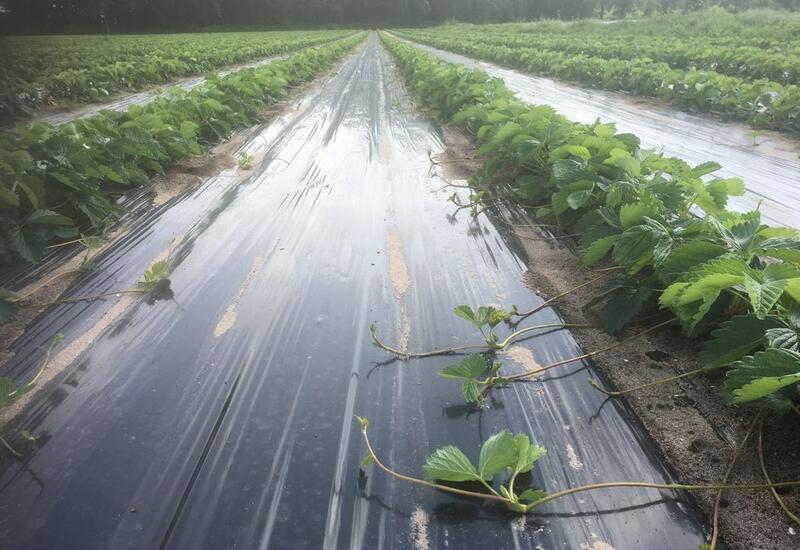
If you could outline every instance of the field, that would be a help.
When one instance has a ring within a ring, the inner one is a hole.
[[[220,67],[286,53],[344,36],[342,31],[280,32],[207,33],[146,36],[88,36],[0,37],[0,124],[28,115],[37,108],[62,104],[67,101],[100,101],[118,92],[138,90],[149,85],[166,82],[178,76],[208,72]]]
[[[228,137],[236,126],[258,119],[260,110],[284,96],[288,86],[308,79],[355,43],[350,39],[292,56],[263,68],[240,71],[184,93],[178,91],[142,106],[134,105],[124,112],[107,112],[55,128],[45,124],[22,125],[18,132],[0,134],[0,160],[3,164],[0,194],[3,198],[2,235],[0,255],[6,262],[40,260],[50,239],[79,237],[79,226],[88,224],[96,230],[103,230],[116,211],[108,196],[120,191],[113,186],[130,186],[148,181],[149,175],[160,173],[179,160],[202,152],[201,144],[209,144]],[[270,53],[320,40],[297,38],[287,43],[280,37],[271,40]]]
[[[636,95],[658,98],[685,109],[745,120],[757,128],[771,128],[800,133],[800,45],[797,40],[800,24],[795,17],[787,22],[770,20],[748,25],[746,33],[738,26],[733,28],[726,17],[693,32],[686,28],[687,16],[676,20],[670,18],[647,25],[625,24],[606,24],[560,25],[556,24],[458,25],[419,30],[405,30],[397,34],[420,42],[533,73],[576,82],[587,86],[629,92]],[[682,33],[673,32],[676,26],[684,29]]]
[[[445,25],[419,28],[0,38],[6,126],[0,133],[0,502],[0,544],[5,548],[437,548],[795,548],[800,506],[800,192],[800,20],[793,13],[712,11],[628,20]]]

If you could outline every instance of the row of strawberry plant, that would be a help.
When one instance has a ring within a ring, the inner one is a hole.
[[[621,90],[644,96],[653,96],[689,109],[746,120],[755,126],[800,132],[800,85],[787,85],[765,80],[748,80],[708,70],[674,69],[664,62],[655,62],[646,58],[624,59],[611,59],[539,49],[535,47],[523,47],[487,44],[474,35],[457,37],[432,31],[403,31],[401,36],[429,45],[531,72],[579,82],[586,85],[613,90]]]
[[[710,42],[706,37],[687,40],[682,38],[642,36],[620,36],[612,31],[597,36],[589,35],[505,32],[501,29],[491,31],[480,27],[447,27],[435,31],[438,37],[444,35],[456,38],[474,37],[477,30],[481,42],[492,45],[528,48],[534,47],[539,50],[554,51],[572,55],[621,59],[645,58],[669,64],[671,68],[712,70],[725,75],[735,76],[745,79],[764,79],[786,84],[797,84],[800,79],[800,47],[792,45],[769,49],[738,43],[722,45]]]
[[[89,225],[99,230],[113,220],[115,211],[113,196],[148,180],[149,175],[162,172],[180,159],[202,152],[204,146],[228,137],[235,127],[258,120],[264,108],[285,95],[289,87],[312,78],[363,39],[363,33],[327,45],[294,54],[288,58],[256,69],[245,69],[222,78],[214,77],[188,92],[179,90],[141,106],[133,105],[123,112],[106,112],[57,127],[39,123],[19,127],[16,132],[0,133],[0,259],[5,263],[24,261],[35,262],[41,257],[47,243],[56,238],[73,238],[80,228]]]
[[[336,36],[337,31],[271,31],[259,32],[192,33],[147,35],[80,35],[14,36],[0,37],[0,81],[14,76],[29,82],[42,77],[69,70],[87,69],[100,65],[110,65],[116,62],[151,57],[170,58],[193,64],[197,72],[212,67],[209,62],[230,64],[250,58],[261,48],[272,48],[278,41],[291,42],[300,38],[322,39]]]
[[[510,182],[514,198],[530,206],[537,205],[537,216],[579,236],[581,261],[587,268],[607,258],[619,268],[591,305],[599,309],[604,328],[616,333],[636,318],[660,309],[671,312],[688,337],[706,336],[700,372],[727,368],[723,397],[729,403],[768,408],[780,413],[800,412],[800,235],[797,230],[761,224],[759,212],[737,213],[726,210],[727,197],[745,193],[741,180],[710,177],[720,166],[713,162],[693,167],[680,160],[640,148],[637,136],[617,133],[613,124],[576,125],[547,106],[533,106],[517,100],[502,82],[478,71],[448,64],[394,38],[382,36],[421,103],[442,118],[474,131],[485,159],[481,197],[485,200],[502,196],[501,186],[485,184],[499,178]]]
[[[182,75],[203,73],[224,66],[292,51],[344,37],[343,31],[292,32],[169,35],[153,37],[22,37],[4,38],[0,44],[0,123],[12,122],[14,118],[28,115],[41,106],[58,104],[64,101],[101,101],[114,92],[137,90],[151,84],[165,82]]]

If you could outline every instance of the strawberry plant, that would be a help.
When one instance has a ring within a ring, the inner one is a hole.
[[[482,354],[470,354],[462,359],[459,363],[450,365],[442,369],[438,374],[443,378],[459,380],[462,384],[462,391],[466,404],[479,404],[483,399],[486,389],[495,386],[507,385],[510,381],[507,377],[499,376],[499,370],[503,364],[495,359],[489,364]]]
[[[459,448],[451,445],[439,448],[428,456],[423,467],[424,480],[396,472],[382,462],[373,449],[368,434],[369,423],[367,419],[356,416],[357,421],[368,453],[361,463],[362,470],[373,463],[382,471],[391,476],[404,481],[444,492],[502,504],[511,511],[525,514],[549,502],[578,493],[597,490],[631,488],[647,488],[690,491],[717,491],[765,489],[800,486],[800,481],[793,480],[784,482],[742,485],[716,484],[690,485],[686,484],[627,481],[600,482],[578,486],[551,493],[536,487],[515,487],[521,475],[530,473],[536,461],[542,459],[547,453],[545,448],[531,443],[527,434],[513,434],[506,430],[493,434],[481,446],[477,465]],[[471,488],[477,483],[486,491],[478,491]],[[459,488],[458,484],[468,484]],[[449,483],[444,485],[438,481]]]
[[[245,152],[241,152],[237,160],[237,164],[240,169],[245,170],[249,170],[253,168],[254,164],[254,158],[250,155]]]
[[[9,378],[5,377],[0,377],[0,408],[10,406],[35,387],[41,375],[49,364],[53,348],[65,338],[62,334],[57,334],[52,340],[45,351],[45,355],[41,365],[32,379],[26,383],[21,385]],[[11,446],[6,439],[0,436],[0,444],[16,457],[21,457],[20,453]]]
[[[367,432],[369,423],[367,419],[356,416],[368,453],[361,464],[362,469],[373,463],[382,470],[400,479],[458,495],[490,500],[502,503],[512,511],[525,513],[546,497],[546,492],[531,487],[520,490],[519,485],[515,486],[519,476],[531,472],[535,462],[546,454],[546,450],[542,447],[531,443],[526,434],[513,434],[506,430],[494,434],[481,445],[477,467],[458,447],[448,446],[438,449],[428,457],[423,468],[425,479],[419,479],[397,473],[384,466],[372,449]],[[434,483],[440,481],[456,483],[476,483],[482,485],[487,492],[480,492]]]
[[[488,363],[483,355],[475,354],[469,355],[462,359],[460,363],[447,366],[438,374],[444,378],[455,379],[462,382],[462,393],[467,404],[481,405],[485,397],[496,387],[504,387],[515,382],[523,382],[556,368],[577,363],[608,352],[673,322],[668,320],[643,330],[622,340],[602,348],[564,359],[558,360],[543,366],[537,366],[512,374],[500,374],[501,362],[491,357]],[[611,396],[621,395],[628,392],[610,392],[596,386],[593,381],[589,379],[589,383],[599,390]],[[673,377],[669,380],[677,379],[695,374],[703,369],[698,369],[694,371]],[[660,382],[645,385],[647,386],[656,385]]]
[[[690,69],[713,70],[722,74],[750,79],[765,79],[787,84],[797,83],[800,72],[800,50],[796,46],[787,48],[776,45],[765,48],[742,40],[735,41],[714,39],[713,45],[707,36],[690,37],[673,35],[656,37],[648,35],[626,33],[621,35],[605,26],[601,32],[587,32],[586,27],[576,34],[565,28],[544,30],[540,28],[514,32],[506,26],[488,26],[479,34],[480,42],[492,48],[528,49],[534,46],[538,52],[545,52],[553,54],[566,54],[567,58],[583,56],[594,58],[629,60],[637,58],[646,58],[654,62],[665,63],[675,69]],[[403,32],[416,37],[446,38],[450,40],[463,40],[470,36],[474,38],[475,28],[452,26],[445,29],[407,31]]]
[[[144,272],[142,281],[139,283],[144,293],[152,294],[167,291],[170,285],[169,278],[169,258],[154,263]]]
[[[479,330],[489,348],[494,349],[499,343],[499,338],[494,332],[495,327],[501,322],[509,320],[509,313],[492,306],[481,306],[475,312],[469,305],[461,305],[456,307],[453,311],[456,316],[467,321]]]
[[[740,52],[740,57],[726,64],[718,59],[724,55],[720,49],[710,52],[706,42],[695,45],[696,56],[683,63],[670,62],[669,53],[674,43],[678,49],[683,47],[684,38],[664,39],[644,51],[625,38],[616,46],[591,48],[581,34],[554,40],[520,33],[498,34],[493,30],[478,34],[472,28],[456,29],[408,30],[397,32],[400,36],[429,45],[531,72],[579,82],[594,87],[632,92],[638,95],[654,96],[686,108],[747,120],[759,128],[764,126],[795,132],[800,131],[800,89],[798,82],[800,63],[800,51],[795,50],[788,57],[785,51],[775,51],[770,55],[753,48]],[[769,80],[766,75],[774,76],[778,81]]]
[[[8,123],[31,114],[40,107],[71,100],[101,102],[117,91],[134,91],[155,83],[166,82],[179,76],[208,72],[224,66],[291,52],[310,46],[322,44],[346,36],[346,31],[280,31],[275,32],[202,33],[142,36],[40,36],[8,37],[0,40],[0,123]]]

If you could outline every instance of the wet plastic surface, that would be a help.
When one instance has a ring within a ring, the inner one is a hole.
[[[229,170],[144,216],[98,262],[98,269],[70,289],[75,296],[130,287],[172,240],[172,299],[153,302],[135,298],[125,310],[112,302],[59,305],[41,316],[15,345],[16,355],[0,374],[29,379],[41,360],[41,347],[58,331],[67,336],[53,359],[70,365],[39,392],[17,426],[39,435],[39,447],[19,463],[4,455],[0,464],[0,538],[7,549],[412,548],[609,548],[696,549],[704,537],[694,509],[682,495],[652,490],[591,492],[550,503],[536,514],[521,518],[499,508],[405,484],[372,470],[362,477],[357,468],[364,451],[352,414],[368,416],[373,445],[386,463],[405,473],[419,474],[426,455],[436,447],[456,443],[475,458],[480,442],[500,428],[524,431],[550,450],[534,471],[534,483],[552,490],[599,480],[664,480],[670,477],[634,418],[617,402],[607,402],[586,384],[586,365],[574,364],[536,381],[497,391],[489,407],[476,412],[462,405],[460,386],[435,374],[453,357],[397,362],[371,345],[368,328],[372,321],[389,342],[408,336],[410,350],[476,342],[471,328],[450,313],[457,303],[517,305],[524,309],[542,302],[521,283],[525,262],[512,238],[482,216],[474,222],[463,212],[453,219],[447,191],[428,175],[427,150],[442,151],[441,135],[423,116],[408,111],[391,80],[388,59],[373,36],[332,75],[301,96],[280,118],[255,132],[243,148],[260,160],[251,173]],[[531,338],[502,358],[513,371],[528,350],[539,364],[576,355],[579,349],[567,330]],[[544,310],[525,326],[557,320],[553,310]]]
[[[635,98],[624,94],[583,88],[546,78],[526,74],[451,52],[413,43],[418,47],[444,60],[482,70],[493,77],[499,78],[522,100],[536,104],[548,104],[575,122],[592,124],[598,117],[604,122],[615,122],[619,131],[633,133],[641,139],[643,147],[658,149],[670,156],[678,157],[693,165],[709,161],[719,162],[723,169],[714,174],[723,177],[741,177],[747,185],[747,195],[730,198],[730,207],[739,210],[752,210],[759,206],[766,224],[800,227],[800,142],[775,132],[764,132],[755,139],[760,145],[754,146],[749,126],[738,123],[721,121],[680,111],[658,102]]]

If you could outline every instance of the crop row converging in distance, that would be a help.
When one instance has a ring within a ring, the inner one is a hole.
[[[151,175],[161,173],[181,159],[202,153],[205,147],[230,136],[234,128],[260,120],[263,108],[286,95],[289,87],[312,78],[364,38],[362,33],[327,42],[316,48],[306,49],[263,67],[238,71],[224,77],[216,77],[189,91],[177,90],[143,105],[132,105],[125,111],[107,111],[56,127],[40,123],[19,126],[16,132],[0,132],[0,259],[3,263],[34,262],[40,259],[49,243],[55,239],[75,239],[80,231],[100,231],[116,218],[118,210],[113,201],[127,189],[146,182]]]
[[[34,109],[73,102],[100,101],[117,92],[134,91],[150,85],[166,82],[179,76],[203,73],[222,67],[286,53],[344,36],[346,31],[321,30],[315,31],[240,32],[113,36],[29,36],[0,38],[0,123],[7,123],[30,114]]]
[[[741,36],[733,43],[729,37],[711,33],[700,37],[658,36],[633,33],[630,26],[596,25],[602,29],[584,26],[585,32],[576,32],[569,26],[534,25],[530,26],[501,25],[457,26],[429,29],[408,29],[397,33],[408,39],[529,72],[577,82],[590,87],[624,91],[637,95],[660,98],[684,109],[744,120],[757,127],[800,132],[800,50],[796,40],[777,42],[757,36]],[[770,30],[764,26],[763,35],[770,36]]]

